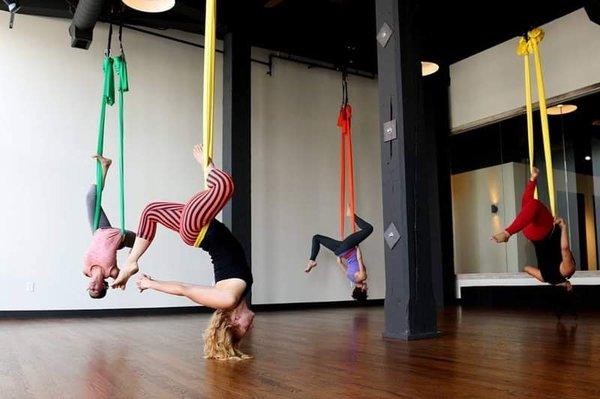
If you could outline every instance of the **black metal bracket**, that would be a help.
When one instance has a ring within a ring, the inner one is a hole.
[[[279,53],[273,53],[269,55],[269,62],[262,62],[269,67],[268,75],[271,76],[274,68],[273,62],[274,58],[299,64],[306,65],[308,69],[318,68],[332,71],[345,73],[347,75],[351,75],[371,79],[376,79],[377,77],[376,73],[371,73],[352,68],[344,67],[303,58],[291,55],[283,55]]]
[[[14,0],[4,0],[4,2],[10,14],[9,21],[9,29],[13,29],[15,17],[16,13],[21,9],[21,6],[18,1]]]

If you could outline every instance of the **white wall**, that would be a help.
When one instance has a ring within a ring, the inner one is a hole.
[[[138,294],[131,285],[126,292],[110,292],[104,300],[90,300],[85,292],[86,280],[81,273],[83,253],[91,240],[84,209],[84,196],[94,177],[94,164],[88,158],[94,152],[102,75],[101,66],[106,27],[97,25],[94,44],[88,52],[69,48],[66,20],[20,16],[14,30],[0,29],[0,72],[4,102],[0,110],[0,120],[3,155],[0,159],[2,226],[0,260],[0,310],[116,308],[178,306],[190,305],[185,300],[155,293]],[[307,257],[310,234],[317,231],[334,234],[336,229],[337,145],[335,114],[339,101],[339,83],[336,74],[278,63],[275,76],[266,78],[264,66],[253,65],[253,218],[255,281],[255,302],[260,303],[348,299],[349,287],[334,270],[333,258],[323,253],[321,267],[308,277],[301,272]],[[202,177],[191,157],[191,146],[201,138],[202,52],[194,48],[126,30],[125,41],[132,90],[126,98],[126,122],[127,226],[135,231],[142,207],[152,199],[186,201],[201,185]],[[359,199],[359,210],[377,226],[365,249],[370,268],[371,296],[383,297],[383,245],[380,232],[381,214],[376,82],[357,80],[351,83],[356,111],[356,129]],[[141,262],[143,270],[156,277],[206,284],[212,284],[212,268],[207,254],[182,244],[177,234],[160,229],[155,244]],[[105,207],[114,224],[118,222],[117,183],[116,169],[107,182]],[[221,117],[221,73],[217,73],[216,162],[220,161]],[[109,111],[106,154],[115,155],[116,110]],[[27,282],[36,282],[34,293],[26,292]],[[198,42],[198,37],[179,35]]]
[[[524,93],[523,60],[514,52],[519,39],[515,38],[461,61],[450,66],[451,84],[450,91],[451,113],[451,126],[454,128],[524,106],[525,102]],[[541,53],[547,98],[553,97],[600,82],[600,25],[590,22],[583,8],[541,27],[546,34],[541,46]],[[537,90],[534,84],[534,95],[537,100]]]
[[[307,276],[302,272],[309,255],[312,235],[318,233],[337,237],[338,222],[339,168],[339,131],[336,125],[341,98],[339,73],[319,70],[308,71],[305,66],[283,62],[276,65],[274,78],[266,77],[264,69],[255,68],[253,74],[253,141],[252,145],[253,189],[252,196],[253,220],[253,268],[257,276],[253,299],[258,303],[268,303],[345,300],[350,298],[350,282],[342,277],[334,257],[329,251],[322,250],[318,258],[319,266]],[[354,147],[357,212],[374,226],[374,233],[362,246],[369,277],[369,294],[371,298],[382,298],[384,294],[384,268],[380,160],[380,143],[378,135],[377,82],[372,80],[350,77],[350,99],[353,106],[353,143]]]
[[[72,309],[187,305],[185,300],[152,294],[139,296],[132,287],[125,293],[111,292],[104,301],[90,300],[85,291],[86,281],[81,272],[83,254],[90,241],[90,233],[85,214],[84,196],[94,177],[94,164],[89,158],[96,148],[97,124],[102,78],[101,64],[107,26],[98,25],[94,44],[88,52],[70,49],[67,31],[69,21],[20,16],[14,30],[0,29],[0,52],[3,56],[0,65],[4,103],[0,111],[0,124],[2,131],[3,155],[0,159],[3,191],[0,201],[3,225],[0,234],[3,249],[0,253],[0,309]],[[201,82],[202,54],[184,46],[126,32],[126,47],[131,77],[131,91],[126,100],[126,122],[127,226],[135,231],[138,217],[146,202],[154,199],[185,200],[201,185],[202,178],[190,155],[190,148],[201,134]],[[208,283],[212,279],[209,259],[204,254],[182,245],[176,235],[162,229],[142,265],[147,272],[160,277]],[[113,223],[118,223],[116,167],[107,183],[105,208]],[[116,111],[110,110],[105,154],[115,156]],[[27,282],[36,282],[35,292],[29,294],[25,289]],[[120,262],[126,255],[121,250]]]

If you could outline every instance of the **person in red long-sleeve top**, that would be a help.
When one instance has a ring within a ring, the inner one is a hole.
[[[530,266],[525,266],[524,271],[540,281],[555,285],[563,285],[569,292],[572,288],[568,279],[575,273],[576,267],[575,261],[569,245],[568,229],[564,220],[559,217],[554,218],[546,206],[534,197],[539,172],[538,168],[533,168],[530,179],[523,195],[521,210],[511,225],[506,228],[503,232],[496,234],[492,237],[497,243],[507,242],[511,236],[521,231],[525,237],[531,241],[535,248],[538,261],[538,267]]]

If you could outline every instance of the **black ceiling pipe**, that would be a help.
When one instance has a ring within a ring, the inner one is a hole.
[[[104,0],[80,0],[76,8],[69,30],[71,38],[71,48],[89,49],[93,39],[93,30],[101,14],[104,4]]]

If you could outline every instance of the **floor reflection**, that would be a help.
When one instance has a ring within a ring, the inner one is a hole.
[[[85,372],[85,393],[82,397],[98,399],[106,399],[120,397],[124,397],[131,398],[139,396],[139,382],[138,373],[130,367],[127,359],[130,348],[124,345],[119,345],[108,347],[103,345],[91,349],[90,359],[87,362],[87,368]]]

